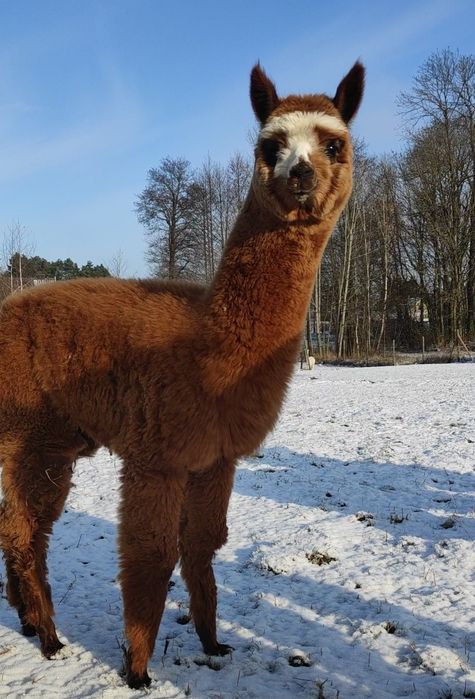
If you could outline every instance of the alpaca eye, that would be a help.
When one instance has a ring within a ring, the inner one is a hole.
[[[330,141],[326,144],[325,148],[325,152],[331,161],[335,160],[341,149],[341,141],[337,140],[333,140],[335,141]]]
[[[267,138],[262,140],[260,145],[263,159],[268,166],[273,168],[276,165],[280,144],[276,139],[271,138]]]

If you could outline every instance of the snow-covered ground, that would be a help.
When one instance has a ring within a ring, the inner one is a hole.
[[[40,656],[37,641],[20,636],[17,616],[2,598],[0,608],[0,695],[11,697],[163,697],[291,699],[346,699],[404,697],[443,699],[475,696],[475,364],[358,369],[321,367],[296,374],[279,424],[258,455],[239,464],[229,515],[230,538],[214,562],[219,589],[219,638],[236,648],[230,657],[214,659],[204,655],[191,625],[180,624],[187,611],[187,593],[176,570],[150,669],[154,680],[149,691],[135,692],[126,687],[116,671],[121,665],[122,617],[115,544],[119,461],[102,450],[95,459],[79,461],[66,511],[54,529],[49,560],[59,636],[69,645],[60,660],[46,661]]]

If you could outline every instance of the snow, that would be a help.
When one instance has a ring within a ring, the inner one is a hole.
[[[321,367],[296,373],[279,423],[258,454],[239,463],[229,514],[230,537],[215,559],[215,570],[219,591],[219,638],[236,648],[230,657],[210,659],[204,654],[191,624],[182,624],[187,611],[187,593],[176,570],[150,669],[153,680],[150,690],[130,691],[118,674],[123,640],[121,599],[117,581],[116,532],[119,460],[102,450],[95,458],[78,462],[66,511],[54,529],[49,558],[58,633],[67,645],[60,658],[48,662],[41,657],[37,640],[20,636],[17,616],[2,597],[0,608],[0,697],[136,697],[261,698],[378,699],[412,696],[425,699],[475,697],[475,556],[473,543],[475,536],[475,368],[473,364],[360,368]]]

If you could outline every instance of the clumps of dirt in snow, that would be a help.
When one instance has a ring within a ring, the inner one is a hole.
[[[355,514],[357,521],[364,523],[369,527],[370,526],[374,526],[374,515],[370,513],[361,511],[360,511]]]
[[[337,559],[325,553],[320,552],[315,550],[308,554],[307,552],[306,557],[309,562],[315,565],[321,566],[324,565],[329,564],[336,561]]]

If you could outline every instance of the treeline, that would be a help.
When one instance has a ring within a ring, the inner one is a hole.
[[[412,89],[399,97],[399,108],[406,124],[407,146],[401,154],[383,158],[368,158],[362,148],[357,149],[353,195],[331,241],[317,281],[314,309],[317,320],[329,321],[337,355],[367,355],[380,352],[394,340],[399,349],[420,349],[423,343],[429,347],[451,347],[475,342],[475,56],[459,56],[449,50],[433,55],[421,68],[414,80]]]
[[[415,76],[411,89],[399,97],[399,110],[405,124],[406,145],[401,153],[382,157],[369,157],[363,143],[356,144],[353,195],[330,241],[315,286],[306,335],[311,352],[363,357],[381,353],[394,344],[401,350],[442,347],[475,343],[475,56],[463,56],[447,49],[430,57]],[[147,186],[136,202],[137,216],[147,229],[149,263],[154,274],[169,278],[187,278],[208,281],[213,275],[227,237],[247,191],[252,173],[250,162],[238,154],[225,167],[209,161],[195,172],[186,160],[164,158],[156,169],[150,170]]]
[[[18,279],[28,279],[28,278],[40,280],[46,279],[51,280],[64,280],[82,277],[103,277],[110,276],[109,270],[102,264],[96,265],[91,261],[87,261],[85,265],[80,266],[75,262],[69,258],[62,260],[48,261],[47,259],[37,256],[33,256],[29,257],[18,252],[10,257],[2,276],[7,277],[12,277]]]
[[[111,275],[108,269],[102,264],[96,265],[89,261],[84,265],[80,266],[69,258],[62,260],[50,261],[38,256],[28,256],[19,252],[14,252],[7,260],[3,270],[0,274],[0,299],[4,298],[11,293],[21,290],[26,287],[46,282],[64,280],[82,277],[107,277]]]

